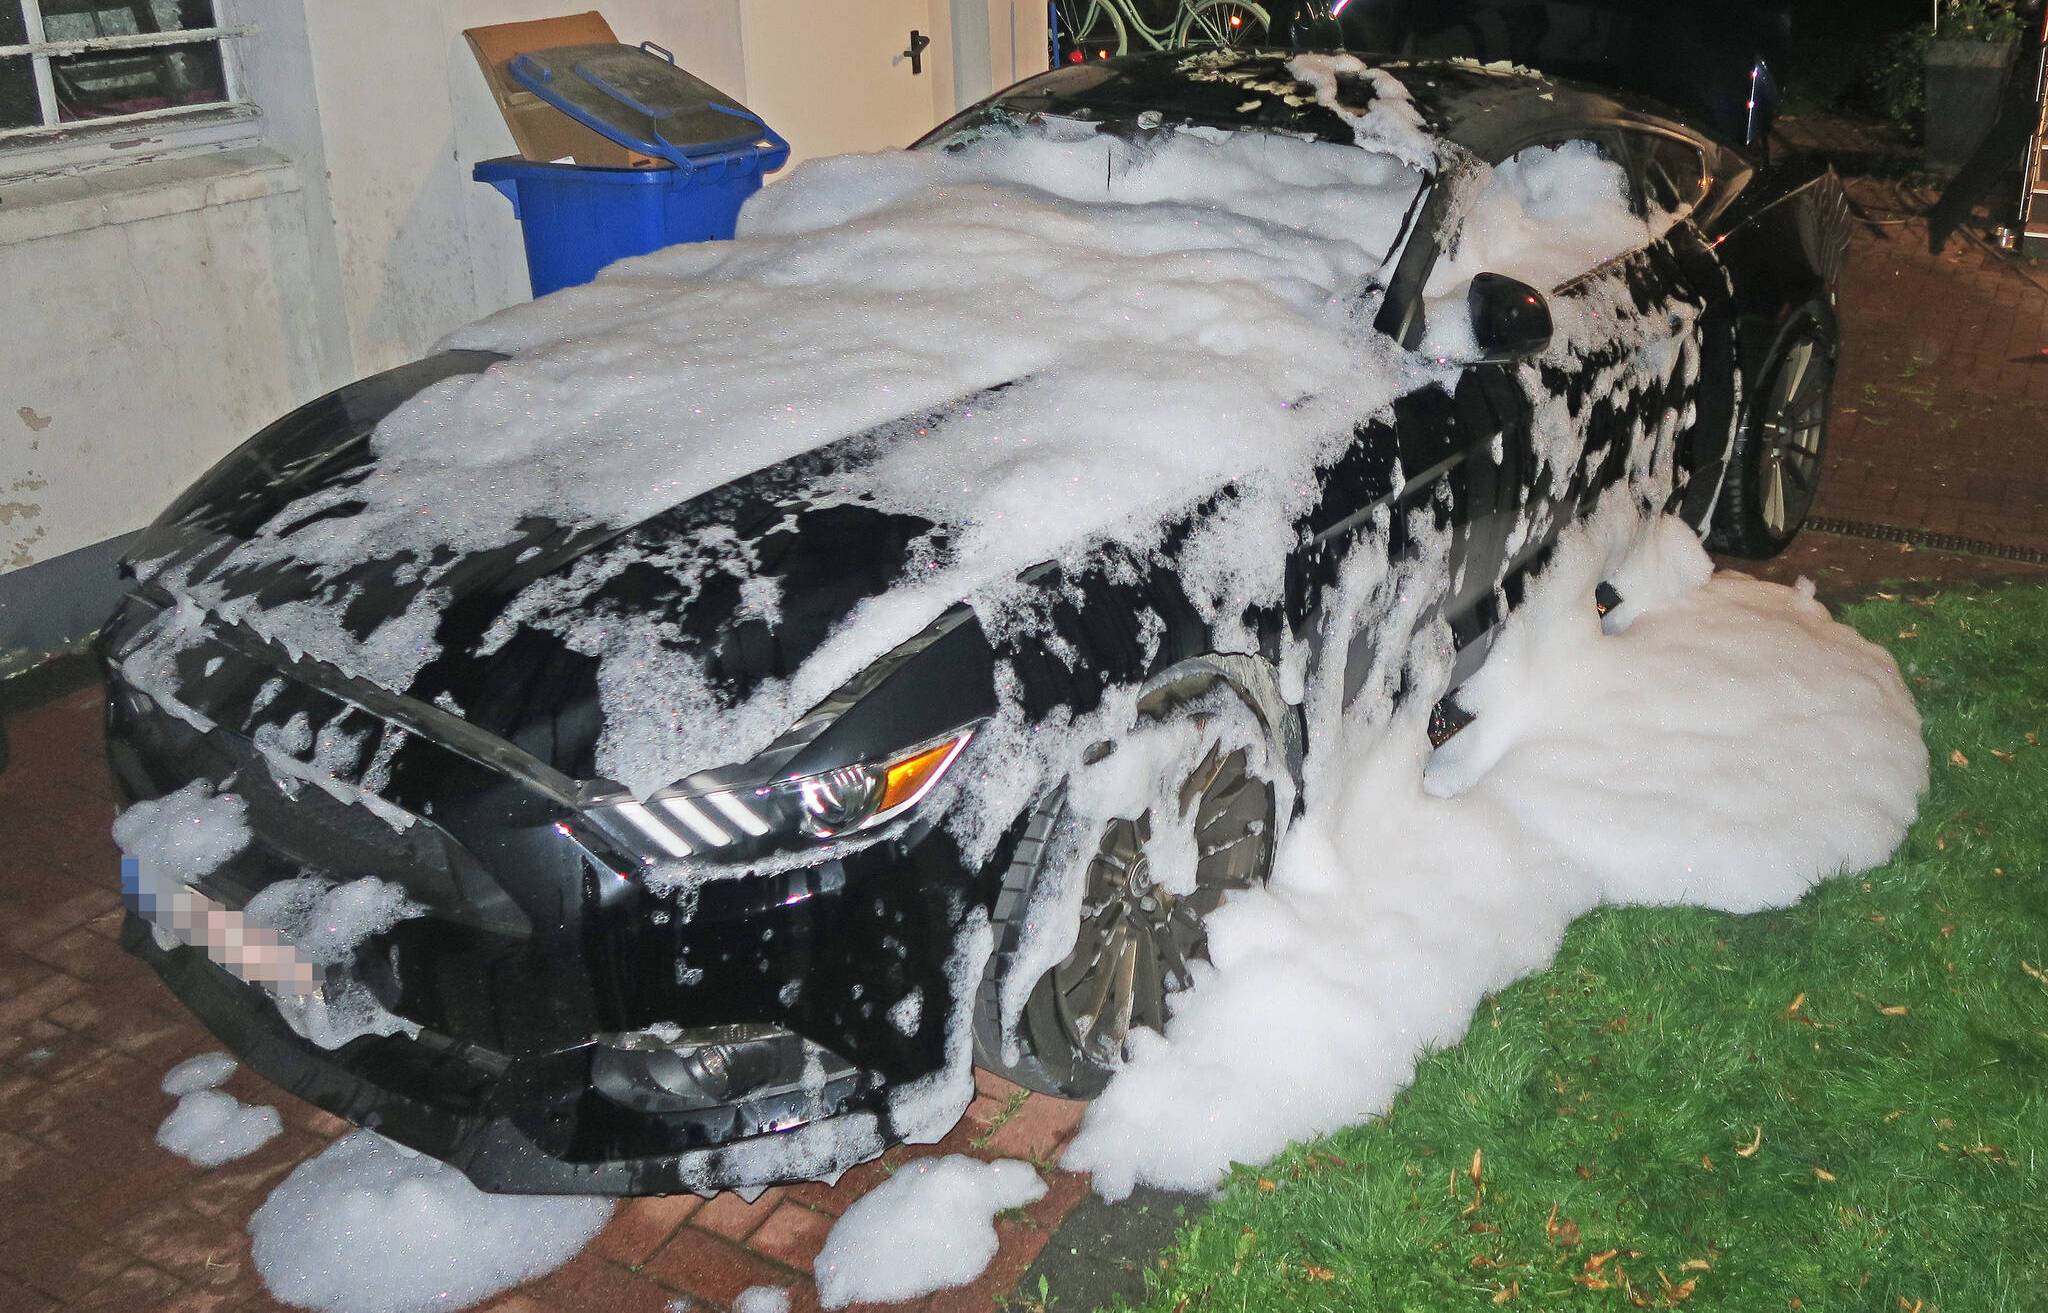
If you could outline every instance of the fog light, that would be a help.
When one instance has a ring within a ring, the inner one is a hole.
[[[807,1046],[802,1038],[772,1025],[743,1024],[680,1030],[645,1031],[603,1037],[592,1056],[592,1083],[599,1092],[615,1103],[644,1112],[676,1112],[718,1107],[800,1086],[803,1079]]]

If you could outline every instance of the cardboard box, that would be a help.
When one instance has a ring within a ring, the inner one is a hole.
[[[486,84],[504,118],[521,157],[537,161],[565,161],[588,166],[616,168],[663,168],[664,161],[629,149],[597,133],[510,80],[505,66],[519,54],[563,46],[616,42],[612,28],[598,11],[589,12],[539,20],[498,24],[465,29],[464,34],[481,67]]]

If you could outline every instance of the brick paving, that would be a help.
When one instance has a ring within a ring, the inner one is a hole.
[[[100,754],[99,688],[82,688],[10,718],[14,765],[0,777],[0,1211],[0,1313],[89,1310],[251,1313],[278,1308],[252,1270],[246,1221],[283,1176],[348,1128],[241,1071],[226,1086],[243,1100],[280,1107],[287,1133],[248,1159],[204,1172],[155,1147],[154,1130],[173,1103],[156,1086],[170,1064],[218,1047],[147,970],[119,951],[112,794]],[[2048,267],[2029,276],[1981,247],[1959,240],[1945,256],[1927,254],[1924,226],[1909,222],[1861,226],[1843,300],[1847,334],[1833,444],[1816,514],[2045,549],[2048,542]],[[999,1222],[1002,1251],[980,1281],[903,1308],[984,1313],[1021,1278],[1086,1191],[1085,1179],[1052,1167],[1079,1122],[1080,1105],[1033,1096],[983,1073],[974,1104],[942,1145],[897,1148],[828,1187],[816,1183],[771,1190],[757,1199],[679,1197],[625,1201],[592,1246],[562,1269],[484,1305],[495,1313],[663,1313],[679,1298],[695,1309],[725,1309],[749,1285],[787,1287],[796,1313],[818,1306],[807,1271],[834,1218],[907,1159],[946,1152],[1034,1160],[1051,1185],[1045,1201]],[[2008,562],[1808,533],[1780,561],[1742,567],[1777,579],[1807,574],[1838,599],[1884,579],[1950,580],[2048,573]],[[1884,183],[1857,182],[1853,191],[1870,211],[1914,200]]]
[[[1848,189],[1870,221],[1857,225],[1841,296],[1845,338],[1828,453],[1814,515],[1974,538],[2014,547],[2048,550],[2048,262],[2018,262],[1958,233],[1940,255],[1929,253],[1927,226],[1912,214],[1933,201],[1932,192],[1894,181],[1856,177]],[[1872,156],[1871,134],[1835,122],[1808,119],[1785,125],[1796,146],[1824,154]]]

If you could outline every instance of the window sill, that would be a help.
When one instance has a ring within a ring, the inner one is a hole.
[[[296,169],[284,155],[268,147],[250,146],[134,163],[76,173],[0,180],[0,247],[112,226],[145,221],[206,208],[244,203],[300,190]]]

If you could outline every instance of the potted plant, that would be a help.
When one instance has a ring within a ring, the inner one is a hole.
[[[1927,167],[1937,171],[1952,171],[1961,167],[1978,148],[1997,117],[2001,98],[2024,28],[2011,0],[1935,0],[1933,27],[1928,33],[1923,56],[1925,99],[1924,139]]]

